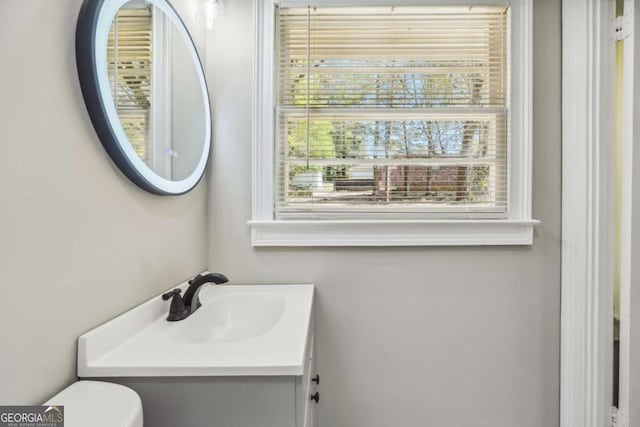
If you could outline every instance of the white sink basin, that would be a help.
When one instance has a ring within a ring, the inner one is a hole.
[[[158,296],[80,337],[78,343],[78,376],[83,378],[110,377],[189,376],[302,375],[305,351],[312,321],[313,285],[207,285],[200,292],[201,307],[187,319],[176,322],[165,321],[170,305]]]
[[[265,334],[274,328],[282,318],[286,307],[286,300],[282,296],[263,293],[235,293],[237,294],[224,295],[207,300],[200,309],[181,324],[172,337],[179,342],[196,344],[210,342],[227,342],[251,339]]]

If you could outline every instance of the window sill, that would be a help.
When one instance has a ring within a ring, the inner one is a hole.
[[[488,246],[533,245],[533,228],[541,222],[534,220],[440,220],[406,221],[391,220],[369,221],[255,221],[248,221],[252,232],[252,246],[257,247],[383,247],[438,246]]]

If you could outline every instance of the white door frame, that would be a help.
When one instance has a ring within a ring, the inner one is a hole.
[[[634,23],[640,22],[640,8],[635,7],[636,0],[624,0],[624,15],[620,22],[624,44],[623,88],[622,99],[622,146],[621,173],[622,177],[621,194],[621,220],[620,289],[621,297],[620,320],[620,396],[619,407],[625,427],[640,424],[640,367],[638,345],[640,341],[640,330],[633,314],[640,312],[640,301],[636,284],[640,277],[640,267],[637,261],[639,257],[640,227],[634,225],[634,220],[640,211],[640,172],[640,152],[633,142],[640,133],[640,124],[637,119],[640,109],[640,86],[635,81],[635,76],[640,69],[640,45]]]
[[[561,427],[607,427],[611,425],[613,320],[613,152],[613,87],[614,51],[609,31],[614,3],[610,0],[563,0],[563,187],[561,381]]]

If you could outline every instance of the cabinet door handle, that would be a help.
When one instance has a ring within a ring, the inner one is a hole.
[[[311,381],[316,383],[318,386],[320,382],[320,379],[319,374],[316,374],[316,375]]]
[[[311,400],[317,402],[315,403],[319,403],[319,401],[320,397],[319,392],[315,392],[317,393],[311,395]]]

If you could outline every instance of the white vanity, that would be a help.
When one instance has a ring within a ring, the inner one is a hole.
[[[143,400],[145,425],[156,427],[310,427],[315,425],[315,410],[319,379],[315,368],[314,345],[313,285],[269,285],[249,286],[217,285],[203,287],[200,297],[203,306],[187,319],[176,322],[165,321],[170,305],[159,296],[80,337],[78,345],[78,376],[84,379],[99,379],[128,386],[137,392]]]

